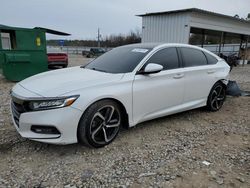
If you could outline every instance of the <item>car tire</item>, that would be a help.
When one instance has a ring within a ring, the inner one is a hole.
[[[87,54],[86,58],[87,57],[88,58],[92,58],[92,54],[91,53]]]
[[[119,106],[115,101],[109,100],[102,100],[95,103],[88,108],[83,115],[80,120],[77,132],[77,135],[79,143],[83,144],[89,147],[91,147],[98,148],[103,147],[111,143],[116,137],[117,136],[121,126],[122,120],[122,114]]]
[[[226,88],[224,84],[220,82],[217,82],[212,88],[208,97],[207,102],[207,109],[210,111],[217,111],[222,107],[224,102],[226,98]]]

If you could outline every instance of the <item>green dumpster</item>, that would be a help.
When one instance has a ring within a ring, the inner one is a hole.
[[[44,28],[36,28],[32,29],[11,27],[2,25],[0,25],[0,40],[1,38],[0,45],[0,74],[4,75],[6,79],[13,81],[20,81],[28,77],[48,70],[48,64],[46,48],[46,37],[45,33],[48,32],[54,34],[65,35],[69,35],[69,34],[56,31]]]

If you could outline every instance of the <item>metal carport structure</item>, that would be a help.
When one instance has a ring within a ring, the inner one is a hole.
[[[245,45],[245,49],[247,49],[250,33],[250,21],[243,19],[213,12],[208,11],[195,8],[191,8],[189,9],[185,9],[163,12],[148,13],[144,14],[138,16],[142,17],[142,42],[147,42],[186,43],[190,43],[190,34],[192,33],[201,35],[200,45],[203,46],[205,38],[205,35],[215,35],[219,37],[219,54],[221,51],[221,47],[226,37],[230,36],[232,37],[239,38],[240,48],[242,47],[243,41]]]

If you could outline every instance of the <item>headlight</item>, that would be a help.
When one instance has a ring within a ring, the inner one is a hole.
[[[72,105],[79,96],[80,95],[76,95],[76,96],[63,97],[55,98],[50,98],[43,100],[44,99],[31,101],[29,103],[29,107],[30,109],[35,111],[38,110],[45,110],[59,108],[66,107]]]

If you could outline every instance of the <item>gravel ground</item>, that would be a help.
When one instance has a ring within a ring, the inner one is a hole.
[[[90,149],[77,144],[64,146],[50,145],[27,140],[19,136],[11,122],[9,108],[9,90],[15,84],[7,81],[0,74],[0,175],[0,187],[63,187],[67,188],[74,187],[167,187],[236,187],[250,187],[250,118],[249,114],[250,106],[250,97],[228,97],[222,109],[218,112],[212,113],[202,109],[198,109],[143,123],[131,129],[122,131],[113,143],[101,149]],[[243,89],[250,90],[250,65],[243,67],[236,67],[231,74],[231,79],[236,80]],[[84,59],[79,56],[70,56],[70,66],[73,66],[86,63],[90,59]]]

